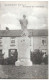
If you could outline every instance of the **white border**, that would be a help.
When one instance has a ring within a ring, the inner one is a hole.
[[[49,1],[49,0],[0,0],[1,1]]]
[[[0,0],[0,1],[48,1],[48,54],[49,54],[49,0]],[[12,80],[41,80],[41,79],[12,79]],[[48,58],[48,79],[42,79],[42,80],[49,80],[49,58]],[[0,79],[0,80],[5,80],[5,79]],[[7,78],[6,80],[8,80]],[[11,80],[10,78],[9,80]],[[49,57],[49,56],[48,56]]]

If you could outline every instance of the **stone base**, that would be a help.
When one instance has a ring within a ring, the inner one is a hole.
[[[15,62],[15,66],[22,66],[20,65],[25,66],[32,66],[32,62],[28,59],[29,60],[24,59],[20,59],[22,60],[19,60]]]

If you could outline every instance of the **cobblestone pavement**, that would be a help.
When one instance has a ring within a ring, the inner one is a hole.
[[[34,65],[30,67],[29,66],[25,67],[26,66],[21,66],[17,67],[19,66],[9,65],[0,65],[0,78],[3,79],[47,79],[48,77],[48,66],[46,65]]]

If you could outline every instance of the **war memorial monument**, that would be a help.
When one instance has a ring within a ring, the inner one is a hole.
[[[23,19],[20,19],[19,21],[21,26],[22,32],[21,36],[18,40],[18,59],[15,63],[15,66],[21,66],[19,65],[26,66],[32,66],[32,63],[30,59],[30,38],[28,36],[29,34],[27,29],[28,21],[26,18],[26,15],[23,15]]]

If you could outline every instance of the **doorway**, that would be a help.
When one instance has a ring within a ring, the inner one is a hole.
[[[18,57],[18,54],[17,49],[9,49],[9,58],[13,60],[13,61],[17,61]]]

